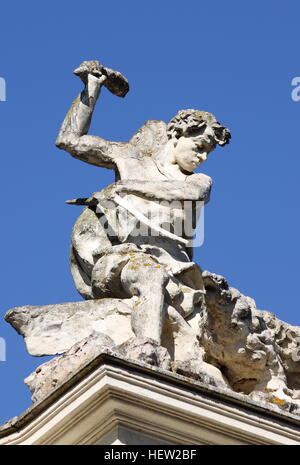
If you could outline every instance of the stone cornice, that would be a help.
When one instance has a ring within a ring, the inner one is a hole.
[[[276,411],[274,407],[247,400],[247,396],[227,392],[151,366],[117,357],[110,353],[103,353],[63,383],[40,402],[34,405],[23,414],[7,423],[0,430],[0,444],[90,444],[101,443],[119,427],[134,431],[142,431],[148,438],[155,438],[165,444],[300,444],[300,423],[297,417],[288,413]]]

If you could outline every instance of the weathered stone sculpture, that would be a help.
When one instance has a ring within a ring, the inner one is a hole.
[[[156,121],[149,122],[127,143],[111,143],[97,137],[86,135],[92,115],[101,87],[108,79],[97,62],[84,62],[76,72],[85,81],[85,90],[73,104],[63,124],[56,143],[58,147],[67,151],[73,156],[89,163],[115,170],[117,183],[83,202],[90,205],[79,218],[75,226],[72,237],[71,262],[72,272],[77,289],[84,298],[89,299],[110,297],[133,298],[134,303],[131,320],[134,334],[140,338],[151,338],[160,346],[166,302],[174,307],[174,299],[182,295],[182,310],[186,316],[194,311],[193,305],[202,300],[203,287],[201,273],[196,264],[191,261],[187,249],[178,238],[171,238],[161,234],[154,236],[151,231],[136,235],[136,218],[127,215],[122,219],[125,207],[118,205],[119,193],[126,194],[127,203],[146,218],[149,211],[166,224],[172,216],[170,209],[176,200],[208,201],[211,184],[210,178],[202,174],[193,174],[193,169],[200,165],[217,144],[225,145],[229,138],[229,131],[221,126],[211,114],[192,110],[181,111],[168,124]],[[105,200],[117,201],[110,209],[105,208]],[[103,226],[107,221],[111,227],[109,232]]]
[[[71,269],[76,287],[85,301],[41,307],[23,307],[8,311],[6,318],[25,338],[27,349],[32,355],[46,355],[65,354],[43,365],[26,380],[36,400],[40,399],[73,372],[104,350],[182,374],[225,389],[244,393],[258,400],[270,401],[282,408],[297,411],[300,406],[300,364],[293,359],[300,328],[287,325],[268,312],[257,310],[254,301],[228,286],[224,278],[201,270],[192,260],[192,238],[199,214],[198,207],[209,200],[212,181],[207,175],[193,172],[218,145],[223,146],[229,142],[230,134],[210,113],[193,110],[182,110],[167,124],[161,121],[149,121],[126,143],[109,142],[99,137],[87,135],[93,112],[103,84],[115,95],[124,97],[128,90],[128,82],[121,74],[105,68],[96,61],[83,62],[75,72],[84,82],[84,90],[74,102],[62,125],[56,145],[78,159],[97,166],[114,169],[116,176],[115,183],[85,199],[75,199],[67,203],[86,206],[74,226],[71,248]]]

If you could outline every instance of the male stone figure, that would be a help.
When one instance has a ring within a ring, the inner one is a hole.
[[[84,299],[96,299],[108,297],[130,299],[132,310],[132,329],[136,337],[154,340],[157,345],[161,344],[162,330],[165,315],[183,322],[191,315],[200,310],[204,288],[200,269],[191,259],[191,252],[183,238],[162,233],[156,234],[136,235],[136,218],[129,216],[122,205],[115,201],[112,208],[105,208],[105,201],[119,199],[122,194],[126,204],[145,217],[154,211],[160,219],[160,224],[167,223],[174,231],[174,212],[167,202],[197,201],[208,202],[211,188],[211,178],[203,174],[193,172],[217,145],[223,146],[229,142],[230,132],[219,124],[211,113],[193,110],[181,110],[167,125],[161,121],[148,121],[133,137],[128,143],[109,142],[99,137],[87,135],[95,105],[103,84],[119,96],[125,96],[127,81],[121,75],[105,68],[96,61],[86,61],[75,72],[84,82],[85,88],[73,104],[64,121],[56,142],[57,147],[66,150],[74,157],[91,164],[116,170],[116,183],[87,199],[80,199],[72,203],[88,205],[80,216],[73,230],[71,253],[71,268],[76,287]]]
[[[149,121],[126,143],[109,142],[87,134],[93,111],[102,86],[119,96],[124,96],[128,90],[128,81],[119,73],[108,69],[94,61],[83,63],[75,72],[84,82],[85,88],[73,104],[64,121],[56,145],[82,161],[116,170],[116,182],[86,199],[78,199],[68,202],[86,206],[74,226],[71,250],[71,268],[76,287],[86,301],[63,303],[39,307],[28,306],[11,309],[6,315],[6,319],[25,339],[29,354],[38,356],[64,354],[40,366],[26,381],[32,392],[34,400],[39,400],[103,353],[135,360],[183,375],[222,389],[235,391],[291,412],[300,412],[300,368],[298,354],[299,349],[300,327],[286,324],[269,312],[257,309],[255,301],[229,285],[224,277],[208,272],[202,272],[192,260],[191,228],[178,228],[178,224],[191,222],[191,217],[182,206],[189,202],[191,212],[197,221],[197,203],[208,202],[212,180],[203,174],[193,172],[216,146],[228,143],[230,135],[228,130],[220,125],[210,113],[192,110],[182,110],[167,124],[161,121]]]

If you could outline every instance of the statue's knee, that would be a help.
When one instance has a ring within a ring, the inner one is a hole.
[[[126,264],[128,260],[126,256],[111,253],[103,256],[94,265],[91,278],[91,285],[94,298],[104,298],[108,297],[123,298],[129,297],[123,289],[121,284],[120,277],[123,268]]]
[[[163,266],[157,263],[153,258],[146,254],[140,253],[142,254],[135,254],[122,269],[121,276],[121,282],[124,289],[132,295],[139,295],[151,291],[153,294],[157,290],[165,287],[168,280],[168,276]]]

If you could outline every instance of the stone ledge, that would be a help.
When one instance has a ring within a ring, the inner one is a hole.
[[[274,407],[249,400],[245,395],[226,392],[219,388],[213,387],[161,369],[123,358],[107,352],[100,355],[54,390],[42,401],[33,405],[23,414],[2,426],[0,430],[0,444],[112,444],[113,438],[116,443],[124,443],[120,438],[121,431],[124,439],[137,441],[139,436],[143,444],[295,444],[300,444],[300,420],[295,416],[288,413],[275,411]]]

